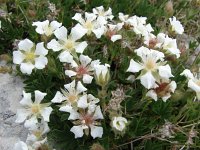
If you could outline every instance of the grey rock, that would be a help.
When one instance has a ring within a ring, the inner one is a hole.
[[[20,106],[19,101],[21,100],[22,96],[23,87],[23,83],[22,79],[13,75],[7,74],[0,74],[0,150],[13,150],[14,144],[20,140],[26,141],[27,131],[23,126],[23,124],[17,124],[15,123],[17,110]]]

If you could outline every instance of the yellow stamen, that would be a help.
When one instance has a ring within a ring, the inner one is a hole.
[[[25,55],[25,59],[26,61],[30,61],[33,62],[35,58],[35,56],[34,52],[26,52]]]
[[[70,40],[67,40],[65,44],[65,48],[70,50],[74,48],[74,41]]]
[[[88,21],[87,21],[84,26],[85,26],[85,29],[86,27],[89,31],[90,33],[92,31],[93,27],[93,26],[92,22]]]
[[[40,109],[40,105],[38,104],[33,104],[31,108],[32,113],[36,114],[39,113]]]
[[[77,96],[75,95],[69,95],[68,99],[72,104],[76,102],[77,100]]]
[[[33,131],[33,134],[39,139],[41,137],[42,133],[41,131]]]
[[[147,60],[147,61],[145,65],[147,70],[154,70],[156,66],[156,64],[154,60],[151,59]]]

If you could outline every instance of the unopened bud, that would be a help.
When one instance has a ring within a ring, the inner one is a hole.
[[[169,1],[165,4],[165,11],[167,15],[172,16],[174,12],[173,6],[173,2],[171,0]]]
[[[107,85],[110,80],[110,73],[108,67],[109,69],[109,65],[107,64],[103,65],[96,65],[95,68],[95,76],[96,82],[99,86],[104,87]]]

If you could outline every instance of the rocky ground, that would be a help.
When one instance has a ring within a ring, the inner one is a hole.
[[[19,102],[21,99],[22,95],[23,85],[22,80],[18,77],[16,77],[7,73],[5,74],[0,74],[0,150],[13,150],[13,147],[16,142],[21,139],[24,140],[26,139],[27,133],[23,126],[15,123],[16,115],[17,108],[19,108]]]

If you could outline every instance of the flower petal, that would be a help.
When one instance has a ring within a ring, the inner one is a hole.
[[[62,52],[59,56],[60,61],[63,62],[71,63],[73,60],[73,56],[67,51],[63,51],[65,52]]]
[[[44,69],[48,62],[48,59],[46,57],[42,56],[41,56],[37,58],[35,58],[35,67],[38,69]]]
[[[29,74],[29,76],[32,72],[32,70],[36,67],[32,64],[30,63],[21,63],[20,68],[21,72],[25,74]]]
[[[58,44],[60,43],[54,39],[52,39],[47,45],[47,46],[48,49],[52,49],[54,51],[60,51],[62,49],[62,45]]]
[[[44,121],[49,122],[49,118],[51,113],[53,109],[50,107],[45,107],[41,112],[41,116],[43,117]]]
[[[47,93],[40,92],[39,90],[35,90],[34,94],[35,92],[35,99],[34,103],[38,104],[42,103],[41,102],[47,94]]]
[[[84,55],[80,55],[79,59],[81,63],[81,65],[83,65],[85,67],[90,63],[92,59],[89,57]]]
[[[82,26],[78,23],[79,24],[75,24],[77,25],[71,29],[71,34],[70,32],[71,38],[75,41],[80,39],[87,33],[87,29],[83,28],[83,26]]]
[[[14,51],[13,54],[13,63],[17,64],[21,64],[25,58],[24,54],[19,51]]]
[[[169,65],[164,65],[166,66],[159,66],[158,71],[159,69],[159,75],[164,78],[169,79],[170,77],[174,77],[173,76],[171,73],[171,69]]]
[[[81,23],[82,24],[86,23],[85,22],[84,19],[83,19],[81,14],[80,13],[76,13],[74,17],[72,17],[72,19],[77,21]]]
[[[104,33],[106,29],[104,28],[106,27],[99,27],[101,28],[94,29],[93,32],[95,34],[96,38],[99,38],[97,39],[101,38],[101,37]]]
[[[157,101],[157,94],[152,90],[151,90],[147,92],[146,95],[146,96],[150,97],[156,101]]]
[[[143,66],[136,62],[132,59],[131,59],[129,67],[127,70],[127,72],[134,72],[132,73],[138,72],[143,69]]]
[[[21,101],[20,102],[21,105],[26,106],[31,106],[33,102],[32,101],[31,97],[31,93],[25,93],[25,91],[23,91],[23,97]]]
[[[62,23],[60,23],[56,21],[52,21],[50,24],[50,28],[51,27],[53,31],[62,26]]]
[[[184,76],[183,75],[186,77],[190,79],[194,79],[194,77],[190,70],[189,69],[185,69],[180,75]]]
[[[76,87],[78,94],[83,92],[87,90],[87,87],[86,89],[80,81],[78,81],[77,85],[77,89]]]
[[[152,74],[150,73],[152,72],[147,72],[147,73],[141,76],[140,79],[141,83],[144,87],[148,89],[156,87],[155,86],[155,81],[156,81]]]
[[[78,43],[80,44],[75,45],[75,49],[77,53],[83,53],[83,52],[88,45],[87,42],[83,41],[85,42]]]
[[[68,33],[67,29],[63,26],[59,28],[54,31],[54,35],[60,40],[65,41],[67,38],[67,33]]]
[[[59,91],[57,91],[56,95],[54,97],[51,101],[53,103],[60,103],[66,99],[63,94]]]
[[[83,134],[83,128],[80,126],[74,126],[69,130],[75,134],[75,138],[79,138],[83,136],[84,132]]]
[[[24,126],[27,128],[31,128],[35,126],[38,122],[37,118],[35,117],[37,116],[32,116],[31,118],[25,121]]]
[[[43,55],[44,56],[48,54],[48,50],[44,47],[44,42],[41,42],[37,44],[36,47],[35,54],[38,55]]]
[[[84,74],[83,77],[83,83],[88,84],[90,84],[92,82],[93,78],[93,77],[87,74]]]
[[[91,125],[90,127],[91,129],[91,135],[93,138],[94,139],[97,137],[101,138],[103,134],[103,128],[101,127]]]
[[[70,113],[70,115],[68,119],[69,120],[75,120],[79,119],[79,113],[75,110],[74,109],[72,106],[67,105],[60,107],[59,111],[60,110],[61,111]]]
[[[28,39],[27,39],[20,41],[18,45],[19,50],[30,51],[34,45],[34,43]]]
[[[65,75],[69,76],[70,78],[74,76],[76,76],[77,73],[71,70],[65,70]]]
[[[114,42],[123,38],[122,37],[121,35],[114,35],[111,37],[111,41]]]
[[[200,86],[197,84],[191,79],[190,79],[188,83],[188,87],[195,91],[195,92],[199,93],[200,91]]]
[[[82,96],[81,96],[78,101],[77,103],[77,107],[82,108],[84,109],[88,107],[87,99],[87,95],[86,94]]]
[[[75,85],[76,83],[74,79],[71,83],[67,84],[64,85],[65,89],[68,89],[66,90],[70,91],[75,88]]]
[[[95,120],[100,119],[104,119],[103,114],[102,114],[100,106],[97,106],[94,113],[93,117]]]

